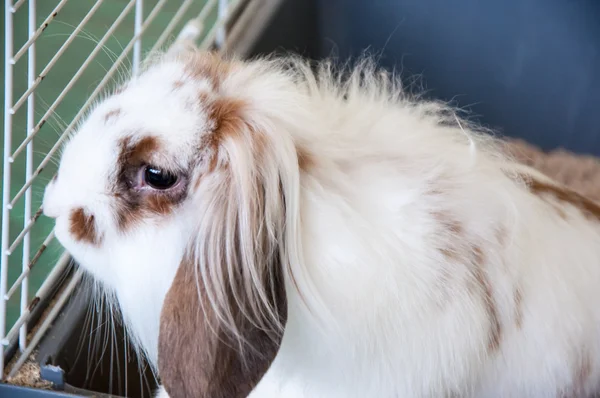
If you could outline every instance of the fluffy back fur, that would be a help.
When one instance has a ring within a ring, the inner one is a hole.
[[[250,61],[224,60],[212,54],[191,53],[155,59],[144,73],[99,105],[65,148],[57,180],[48,185],[44,203],[46,213],[57,218],[57,237],[84,267],[115,292],[132,331],[155,365],[159,365],[167,391],[173,396],[244,396],[252,389],[251,397],[509,397],[590,396],[600,386],[598,283],[600,279],[600,209],[598,205],[514,163],[500,151],[492,136],[459,119],[451,107],[405,94],[397,78],[376,68],[368,59],[341,71],[326,62],[315,65],[294,57]],[[149,166],[177,177],[175,185],[157,190],[143,179]],[[242,377],[227,384],[229,370]],[[259,353],[265,342],[269,342],[266,356]]]

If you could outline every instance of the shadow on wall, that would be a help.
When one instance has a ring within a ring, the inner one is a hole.
[[[475,119],[505,135],[523,138],[546,149],[565,147],[576,152],[600,155],[600,15],[600,2],[596,0],[452,0],[314,0],[302,2],[288,1],[282,8],[276,22],[262,35],[260,48],[276,48],[299,51],[314,58],[320,58],[334,54],[341,59],[359,55],[364,49],[381,54],[381,65],[402,71],[404,77],[422,76],[422,82],[429,95],[467,108]]]

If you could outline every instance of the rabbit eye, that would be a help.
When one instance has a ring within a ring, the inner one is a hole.
[[[175,175],[159,168],[152,166],[146,166],[143,171],[143,183],[154,189],[159,190],[166,190],[174,186],[178,182],[178,177]]]

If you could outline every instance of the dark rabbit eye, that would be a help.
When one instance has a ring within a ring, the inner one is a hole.
[[[154,189],[159,190],[166,190],[172,187],[176,184],[178,180],[177,176],[173,174],[159,168],[152,166],[146,166],[143,171],[143,182],[147,185]]]

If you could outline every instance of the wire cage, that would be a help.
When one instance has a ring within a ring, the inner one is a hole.
[[[55,158],[64,141],[103,92],[124,74],[137,74],[145,55],[191,40],[202,49],[224,49],[232,18],[251,2],[244,0],[4,0],[4,78],[2,190],[2,234],[0,290],[0,382],[14,376],[28,359],[82,280],[82,271],[72,269],[69,255],[64,253],[54,238],[53,224],[42,217],[41,201],[44,186],[56,172]]]
[[[598,0],[587,0],[576,3],[533,0],[524,8],[519,0],[484,2],[474,0],[399,2],[377,2],[366,0],[216,0],[5,0],[3,11],[5,86],[3,113],[4,133],[1,270],[0,275],[0,382],[14,376],[35,350],[44,358],[55,355],[54,347],[44,352],[46,344],[59,347],[79,327],[86,302],[81,294],[82,275],[54,239],[52,223],[40,217],[42,189],[57,169],[53,161],[64,140],[95,100],[124,71],[136,73],[145,54],[181,40],[194,39],[201,49],[212,47],[244,56],[289,49],[316,60],[333,55],[343,61],[370,47],[382,66],[423,75],[432,97],[472,110],[483,124],[550,150],[560,146],[578,152],[599,155],[598,113],[590,110],[599,101],[600,27],[594,20],[600,13]],[[73,368],[83,365],[72,351],[67,355]]]

